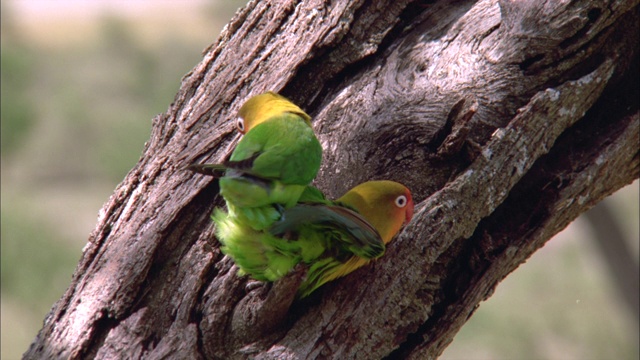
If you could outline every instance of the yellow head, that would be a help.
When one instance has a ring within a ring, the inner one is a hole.
[[[407,223],[412,219],[414,206],[410,190],[400,183],[384,180],[382,181],[371,181],[360,184],[350,190],[340,198],[336,200],[356,209],[380,234],[385,244],[389,242],[399,231],[403,224]]]
[[[272,117],[285,113],[292,113],[302,117],[311,127],[310,116],[296,105],[284,97],[270,91],[265,93],[255,96],[246,101],[240,109],[236,123],[237,128],[243,135],[257,125],[267,120]]]

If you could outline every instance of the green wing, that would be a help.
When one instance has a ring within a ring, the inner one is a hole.
[[[319,232],[330,238],[328,247],[334,249],[334,252],[351,254],[367,259],[374,259],[384,254],[385,246],[378,232],[357,212],[342,206],[322,204],[300,204],[285,210],[279,220],[274,223],[269,229],[270,234],[280,237],[290,237],[294,234],[303,234],[313,231]]]
[[[319,189],[313,186],[308,185],[304,190],[297,202],[304,203],[327,204],[331,204],[331,203]]]
[[[285,184],[291,184],[308,185],[315,177],[320,167],[322,155],[322,148],[315,135],[312,128],[298,115],[288,113],[270,119],[260,124],[247,133],[238,144],[226,165],[250,175],[267,179],[276,179]]]
[[[220,164],[191,164],[187,169],[199,173],[216,177],[249,178],[256,180],[278,181],[285,185],[308,185],[315,177],[320,167],[322,156],[322,148],[315,135],[312,128],[298,115],[288,113],[273,118],[257,126],[246,134],[239,142],[231,155],[230,159]]]
[[[280,210],[295,205],[306,187],[315,177],[319,169],[322,156],[322,148],[311,128],[302,117],[288,112],[282,115],[275,116],[251,129],[239,142],[228,160],[221,164],[198,164],[187,167],[191,170],[208,175],[220,177],[220,193],[225,199],[231,215],[236,216],[237,220],[246,224],[257,230],[265,229],[280,217]]]
[[[274,236],[267,231],[257,231],[241,223],[234,217],[219,209],[215,209],[212,218],[216,225],[216,235],[220,242],[222,252],[231,257],[240,270],[240,275],[248,275],[257,280],[264,281],[274,281],[286,275],[296,264],[309,259],[316,259],[323,253],[325,249],[322,243],[308,240],[292,241]]]

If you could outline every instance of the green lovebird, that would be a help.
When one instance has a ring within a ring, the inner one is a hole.
[[[240,109],[236,127],[244,135],[233,151],[228,161],[221,164],[196,164],[189,166],[190,170],[219,177],[220,192],[226,202],[230,217],[239,222],[256,230],[263,230],[280,218],[281,213],[284,209],[294,206],[306,187],[315,177],[320,167],[322,156],[322,148],[311,127],[310,116],[286,98],[273,92],[268,92],[250,98]]]
[[[413,203],[410,192],[404,185],[391,181],[371,181],[356,186],[335,201],[328,201],[320,191],[310,186],[306,188],[297,205],[283,211],[281,218],[266,231],[257,231],[236,221],[218,209],[212,215],[217,225],[217,235],[222,243],[222,251],[233,259],[242,274],[248,274],[256,280],[273,281],[283,277],[299,262],[310,266],[307,275],[298,292],[298,297],[305,297],[325,283],[345,275],[366,264],[371,260],[383,255],[386,245],[397,233],[405,222],[410,221],[413,213]]]
[[[384,245],[388,244],[400,230],[402,226],[410,221],[413,217],[414,205],[410,190],[402,184],[391,181],[384,180],[380,181],[369,181],[356,186],[335,201],[335,205],[355,210],[372,226],[379,235]],[[367,264],[370,260],[381,256],[384,252],[384,246],[379,254],[362,254],[345,245],[351,242],[344,239],[336,242],[334,234],[330,243],[339,245],[329,247],[320,257],[311,263],[306,278],[300,286],[298,293],[299,298],[306,297],[325,283],[346,275]],[[287,225],[287,214],[296,211],[292,208],[283,214],[283,220],[272,227],[277,232],[287,229],[296,227],[295,222],[290,219],[291,224]],[[313,237],[315,224],[301,227],[300,237]],[[324,232],[316,233],[316,237],[320,238],[327,235],[326,229]],[[321,220],[317,224],[323,224]]]

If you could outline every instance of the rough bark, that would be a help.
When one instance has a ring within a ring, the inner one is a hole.
[[[185,78],[172,106],[154,120],[152,134],[140,160],[105,204],[66,293],[53,307],[25,358],[367,358],[436,358],[483,299],[489,297],[496,285],[544,243],[592,205],[639,176],[638,1],[437,1],[376,1],[254,1],[236,14],[219,39],[205,53],[202,61]],[[228,154],[236,139],[232,119],[244,99],[266,90],[280,91],[314,115],[314,127],[324,148],[323,166],[315,184],[334,197],[357,183],[371,179],[395,179],[409,185],[418,204],[414,219],[391,245],[383,259],[323,288],[307,301],[289,304],[297,282],[292,276],[271,286],[249,283],[219,251],[208,215],[221,203],[214,180],[182,170],[192,162],[220,160]]]

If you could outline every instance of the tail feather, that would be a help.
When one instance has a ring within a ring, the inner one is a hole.
[[[343,263],[335,258],[326,258],[318,261],[312,265],[308,271],[306,280],[300,285],[297,295],[298,298],[303,298],[309,295],[318,288],[326,283],[346,275],[367,264],[371,260],[362,258],[357,256],[353,256]]]
[[[227,169],[225,165],[221,164],[192,164],[184,168],[187,170],[206,175],[211,176],[218,178],[222,177],[225,173],[226,169]]]
[[[240,276],[246,274],[259,281],[275,281],[286,275],[294,266],[302,260],[302,250],[299,242],[289,241],[275,237],[267,232],[257,231],[248,226],[239,223],[236,219],[217,207],[212,215],[212,219],[216,225],[216,235],[221,244],[221,251],[232,259],[238,267]]]

